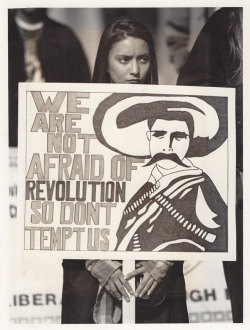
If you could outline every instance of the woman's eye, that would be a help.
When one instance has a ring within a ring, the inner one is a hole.
[[[126,57],[121,57],[123,58],[119,58],[119,62],[122,64],[124,64],[128,63],[130,59]]]
[[[146,56],[144,57],[139,58],[139,63],[144,64],[148,63],[149,61],[149,57]]]

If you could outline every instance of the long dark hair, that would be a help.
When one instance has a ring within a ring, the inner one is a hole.
[[[145,84],[157,84],[158,82],[157,64],[155,50],[153,40],[151,35],[147,28],[143,24],[138,21],[128,17],[119,17],[110,23],[105,29],[102,35],[97,53],[94,70],[92,81],[94,83],[110,83],[110,78],[108,72],[106,72],[108,57],[110,51],[114,44],[128,37],[133,37],[142,39],[146,41],[148,45],[149,49],[150,59],[150,69],[145,81]]]
[[[242,8],[238,7],[239,8],[232,8],[229,13],[229,22],[227,30],[227,37],[228,43],[225,56],[227,72],[226,73],[226,77],[228,85],[233,87],[237,86],[242,85],[243,67],[243,61],[242,57],[243,53],[243,32],[242,28],[243,20],[243,13]]]

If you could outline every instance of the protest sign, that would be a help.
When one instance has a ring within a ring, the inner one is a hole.
[[[67,257],[81,258],[84,250],[84,257],[96,257],[117,258],[125,257],[147,259],[163,258],[181,260],[189,257],[233,260],[235,255],[234,182],[235,163],[234,114],[234,89],[176,87],[170,86],[128,86],[125,93],[121,85],[113,86],[102,84],[96,86],[87,84],[20,84],[20,124],[19,135],[21,167],[19,184],[21,189],[19,206],[23,221],[24,238],[23,247],[25,251],[54,251]],[[175,158],[163,155],[176,154]]]

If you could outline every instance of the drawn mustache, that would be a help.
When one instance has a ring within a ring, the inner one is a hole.
[[[184,167],[190,167],[185,164],[184,164],[177,154],[173,153],[168,154],[162,153],[158,153],[154,155],[148,163],[144,165],[144,167],[149,166],[161,160],[165,160],[164,159],[170,160]]]

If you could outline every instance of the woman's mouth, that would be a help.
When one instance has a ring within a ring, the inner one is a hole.
[[[131,79],[127,81],[131,84],[136,84],[140,83],[140,80],[138,79]]]

